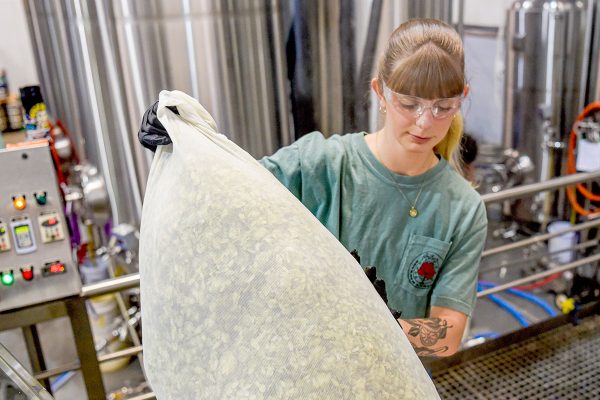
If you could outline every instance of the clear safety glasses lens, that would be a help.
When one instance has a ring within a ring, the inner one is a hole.
[[[419,118],[427,109],[430,109],[432,114],[435,119],[445,119],[455,114],[460,107],[462,100],[462,96],[458,96],[450,98],[446,98],[434,100],[427,100],[414,96],[401,94],[393,91],[384,84],[384,94],[387,100],[392,103],[395,108],[400,112],[406,115],[409,115],[415,118]]]

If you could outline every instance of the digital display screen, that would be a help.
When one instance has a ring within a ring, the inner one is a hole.
[[[25,248],[33,246],[33,239],[31,234],[30,225],[21,225],[19,226],[15,226],[14,229],[17,245],[20,248]]]

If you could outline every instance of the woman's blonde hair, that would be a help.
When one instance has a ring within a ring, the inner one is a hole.
[[[386,50],[379,61],[377,77],[380,89],[384,83],[392,90],[396,92],[429,99],[453,97],[463,94],[465,86],[464,65],[464,49],[460,36],[453,28],[441,21],[432,19],[414,19],[400,25],[389,38]],[[435,153],[445,158],[456,169],[462,174],[462,164],[460,160],[460,147],[463,131],[463,120],[460,111],[454,117],[448,132],[444,138],[434,149]]]

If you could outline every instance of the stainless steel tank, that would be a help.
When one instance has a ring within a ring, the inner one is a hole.
[[[508,12],[506,28],[506,67],[504,121],[504,147],[513,148],[530,157],[536,169],[531,179],[539,182],[560,174],[560,161],[563,157],[564,139],[582,105],[582,73],[584,69],[586,41],[586,2],[574,0],[526,0],[514,2]],[[548,209],[547,199],[539,195],[536,201],[524,202],[517,208],[515,217],[526,220],[542,221]]]
[[[432,18],[441,20],[449,24],[453,24],[453,11],[455,0],[408,0],[407,3],[409,18]]]
[[[199,99],[217,121],[219,130],[256,157],[271,153],[279,147],[290,143],[293,136],[290,128],[283,14],[288,4],[277,0],[204,1],[200,0],[119,0],[105,1],[83,0],[25,0],[41,81],[51,115],[64,121],[75,137],[83,156],[101,169],[109,193],[113,223],[139,224],[142,198],[151,157],[137,142],[137,132],[144,110],[156,100],[161,89],[182,90]]]
[[[258,157],[272,152],[281,146],[290,142],[286,85],[285,40],[282,21],[283,3],[276,0],[205,1],[138,0],[134,1],[113,1],[115,27],[125,79],[125,88],[131,113],[143,111],[156,97],[161,89],[183,90],[199,100],[218,122],[219,130],[251,154]]]
[[[590,64],[587,93],[586,92],[585,101],[587,104],[600,101],[600,0],[595,0],[588,9],[591,11],[590,16],[588,16],[588,20],[593,28],[591,34],[589,60]]]
[[[128,115],[122,107],[125,98],[123,77],[119,72],[120,61],[116,52],[116,39],[110,17],[112,11],[109,7],[89,1],[78,1],[26,0],[25,4],[32,34],[34,51],[44,95],[48,98],[49,113],[54,117],[63,120],[73,135],[84,158],[97,165],[102,173],[108,192],[113,224],[125,222],[135,223],[139,221],[141,210],[140,164],[136,162],[135,148],[133,144],[135,133],[128,124]],[[139,114],[134,117],[139,120]]]

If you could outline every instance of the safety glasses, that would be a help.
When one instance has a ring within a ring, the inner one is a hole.
[[[460,108],[463,97],[462,95],[449,98],[444,98],[432,100],[423,99],[418,97],[399,93],[392,91],[384,82],[383,86],[384,92],[384,96],[388,102],[390,102],[397,111],[403,114],[415,118],[419,118],[429,108],[434,119],[440,120],[453,116]]]

